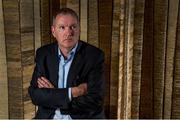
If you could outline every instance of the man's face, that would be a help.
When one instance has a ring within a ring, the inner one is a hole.
[[[79,39],[80,29],[79,31],[79,26],[78,22],[76,18],[70,15],[58,15],[55,20],[53,26],[52,24],[51,30],[53,35],[57,40],[59,47],[63,49],[66,48],[64,49],[69,49],[73,48],[78,41]]]

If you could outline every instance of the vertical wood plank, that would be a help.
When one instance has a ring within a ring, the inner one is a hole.
[[[106,88],[106,92],[105,105],[106,107],[105,112],[108,113],[109,113],[110,108],[109,110],[110,94],[110,68],[111,46],[111,35],[112,13],[112,0],[99,0],[98,2],[99,12],[98,10],[99,18],[99,45],[101,49],[105,52],[105,62],[106,70],[105,68]],[[109,117],[108,114],[107,117]]]
[[[154,76],[154,118],[159,119],[161,119],[163,114],[163,104],[164,86],[164,82],[165,74],[164,76],[165,70],[165,61],[166,39],[167,21],[167,20],[168,0],[155,0],[154,3],[154,40],[154,70],[153,68],[154,74],[153,72]]]
[[[51,37],[50,22],[50,11],[49,0],[41,0],[40,3],[41,7],[40,8],[41,12],[40,10],[41,20],[41,44],[44,45],[49,44],[51,41]]]
[[[20,3],[20,15],[21,39],[21,51],[22,57],[21,55],[22,61],[21,59],[22,64],[22,68],[23,86],[23,96],[24,110],[23,108],[24,114],[24,118],[27,119],[32,119],[35,114],[35,107],[31,102],[31,100],[28,93],[28,89],[31,78],[31,77],[33,70],[33,69],[28,70],[30,66],[32,69],[34,62],[34,24],[33,7],[33,0],[21,0]]]
[[[134,31],[134,12],[135,0],[129,0],[128,2],[127,0],[126,6],[127,4],[127,9],[126,13],[127,19],[125,25],[127,26],[126,29],[127,32],[125,33],[126,39],[124,40],[126,40],[125,44],[126,50],[127,69],[126,73],[125,73],[127,77],[127,86],[125,95],[126,94],[127,94],[126,101],[126,108],[125,119],[130,119],[131,117],[131,111],[132,101],[131,103],[132,99],[132,71],[133,55],[133,49],[134,33],[133,35]]]
[[[86,42],[87,42],[87,16],[88,4],[88,0],[81,0],[80,3],[80,29],[81,31],[80,36],[80,40],[82,40]]]
[[[178,21],[176,34],[177,36],[176,42],[175,55],[175,59],[174,74],[173,89],[172,105],[171,108],[172,111],[171,112],[172,116],[171,114],[171,119],[180,119],[180,7],[179,5],[178,12]]]
[[[67,4],[66,0],[60,0],[60,9],[66,7],[66,2]]]
[[[137,0],[139,1],[135,1],[135,10],[134,17],[135,15],[134,22],[134,40],[133,57],[133,66],[132,83],[132,113],[131,118],[136,119],[140,118],[139,117],[139,111],[140,99],[141,77],[141,73],[142,57],[143,39],[144,21],[144,14],[145,0]]]
[[[0,102],[0,107],[1,105],[0,114],[0,119],[8,119],[9,115],[8,117],[8,86],[7,71],[7,67],[6,54],[5,39],[4,26],[3,11],[2,4],[2,0],[0,0],[0,97],[1,95]]]
[[[153,28],[154,20],[153,10],[154,8],[154,0],[148,1],[146,0],[145,2],[144,19],[144,36],[143,43],[142,60],[142,69],[140,95],[140,100],[139,113],[139,117],[140,119],[144,119],[149,118],[149,119],[153,118],[153,34],[154,26]]]
[[[78,0],[65,0],[68,2],[66,4],[68,8],[70,8],[74,10],[78,15],[79,17],[80,14],[80,10],[79,12],[80,8],[80,5],[79,7],[80,1]]]
[[[88,43],[89,43],[97,47],[99,47],[99,41],[98,37],[99,38],[98,23],[98,1],[96,0],[88,0],[88,19],[87,17],[88,21],[88,26],[87,30],[88,28],[87,32],[88,30],[88,36],[87,34],[88,38],[86,39],[88,39]]]
[[[119,46],[119,76],[118,91],[118,114],[117,112],[118,116],[118,119],[123,119],[124,117],[124,91],[123,92],[124,88],[124,77],[125,79],[124,74],[124,53],[125,47],[124,49],[125,39],[125,25],[124,27],[125,19],[125,0],[121,0],[120,3],[120,12],[119,17],[120,15],[119,20],[120,18],[119,24],[120,22],[119,27],[119,34],[120,34],[119,38],[120,36],[119,41],[120,39]]]
[[[41,22],[40,11],[40,0],[34,0],[34,44],[35,50],[36,52],[37,48],[39,48],[41,45],[41,24],[40,20]]]
[[[178,10],[179,0],[172,0],[174,1],[169,0],[169,8],[168,15],[167,38],[166,56],[166,60],[165,77],[165,81],[164,98],[164,111],[163,118],[167,119],[171,119],[171,114],[172,96],[172,85],[173,81],[174,63],[175,48],[176,40],[176,36],[177,22]]]
[[[114,0],[113,5],[113,13],[112,30],[112,34],[111,51],[111,66],[110,70],[111,68],[110,75],[110,104],[109,102],[110,106],[110,118],[113,119],[117,119],[117,105],[118,101],[117,103],[118,97],[118,74],[119,70],[117,66],[120,64],[118,64],[119,62],[119,58],[118,60],[119,52],[119,22],[120,8],[119,10],[120,5],[120,1],[118,0]]]
[[[20,26],[19,5],[19,1],[15,0],[4,0],[3,2],[4,18],[5,36],[6,40],[7,58],[7,64],[8,84],[8,90],[9,114],[9,118],[12,119],[12,118],[15,119],[15,118],[22,119],[23,117],[24,112],[23,111],[23,104],[22,81],[21,53]]]

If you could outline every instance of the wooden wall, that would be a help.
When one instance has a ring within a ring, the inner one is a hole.
[[[34,66],[34,58],[36,49],[41,46],[50,43],[54,41],[50,31],[50,26],[52,21],[52,17],[57,9],[65,7],[69,7],[75,10],[80,17],[81,34],[80,39],[102,49],[105,53],[106,92],[104,109],[108,118],[168,118],[180,118],[180,63],[180,6],[179,0],[0,0],[0,68],[0,118],[32,118],[35,114],[36,107],[32,104],[27,91],[33,70]]]

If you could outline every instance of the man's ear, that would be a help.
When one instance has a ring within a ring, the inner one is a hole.
[[[51,29],[52,34],[55,38],[54,30],[55,32],[55,29],[53,25],[52,24]]]

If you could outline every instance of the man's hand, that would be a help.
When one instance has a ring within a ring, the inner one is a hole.
[[[41,77],[37,79],[39,80],[37,81],[39,89],[40,88],[54,88],[54,86],[49,82],[50,81],[45,78],[45,77]]]
[[[81,96],[86,94],[87,92],[87,83],[83,83],[79,85],[80,86],[74,87],[72,89],[72,96],[75,97]]]

